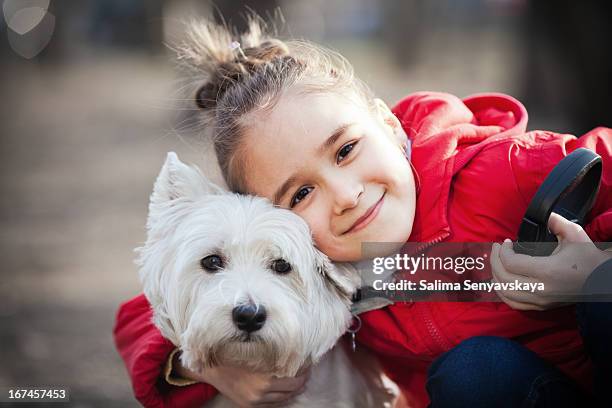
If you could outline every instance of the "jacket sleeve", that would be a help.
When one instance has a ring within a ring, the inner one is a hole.
[[[586,147],[598,153],[602,158],[602,176],[599,191],[593,207],[586,221],[585,230],[592,240],[598,242],[608,242],[612,241],[612,129],[600,127],[595,129],[579,138],[575,143],[575,148],[580,147]]]
[[[608,302],[612,301],[612,259],[609,259],[601,264],[592,272],[584,283],[582,293],[591,298]]]
[[[527,134],[526,138],[534,142],[530,148],[532,152],[527,155],[515,154],[512,158],[512,167],[516,182],[523,197],[529,202],[539,186],[549,172],[566,156],[578,148],[587,148],[602,156],[602,176],[599,190],[592,208],[585,220],[584,229],[592,240],[596,242],[612,241],[612,129],[599,127],[578,138],[573,136],[543,131],[534,131]]]
[[[121,305],[117,314],[114,332],[114,339],[116,347],[126,366],[132,385],[135,397],[144,407],[200,407],[215,396],[218,392],[212,386],[202,383],[181,387],[169,385],[163,378],[163,369],[168,357],[175,347],[171,342],[163,337],[152,321],[152,310],[145,296],[141,294]]]
[[[582,147],[590,149],[600,155],[602,159],[602,177],[598,193],[594,204],[585,221],[585,230],[592,240],[596,242],[603,242],[612,241],[612,129],[599,127],[576,139],[569,141],[566,145],[566,152],[567,154],[576,149]]]

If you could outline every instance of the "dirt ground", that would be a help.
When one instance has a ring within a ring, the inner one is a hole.
[[[140,292],[133,251],[143,240],[147,201],[154,179],[167,151],[175,150],[186,160],[203,162],[193,140],[182,139],[175,134],[176,125],[169,122],[174,115],[166,86],[172,83],[172,72],[163,59],[122,55],[109,56],[68,66],[40,66],[22,63],[3,76],[3,105],[0,215],[1,269],[0,346],[4,363],[0,368],[0,385],[53,385],[69,387],[73,406],[136,406],[123,365],[113,346],[112,329],[118,304]]]
[[[192,135],[181,131],[183,125],[176,120],[174,73],[165,56],[152,57],[129,53],[101,55],[62,65],[41,65],[26,60],[3,66],[0,81],[2,97],[0,123],[0,252],[1,266],[0,349],[2,353],[0,386],[64,386],[71,390],[71,406],[84,407],[136,406],[124,367],[113,345],[111,333],[118,304],[141,292],[132,250],[143,241],[148,195],[167,151],[174,150],[186,161],[197,163],[210,174],[215,165],[204,153],[204,146]],[[450,70],[452,55],[426,66],[416,66],[412,71],[397,71],[377,55],[381,48],[358,48],[346,43],[342,49],[378,94],[391,103],[410,91],[425,89],[441,89],[463,95],[480,90],[512,91],[512,79],[491,68],[510,63],[500,54],[489,55],[482,67],[460,65]]]

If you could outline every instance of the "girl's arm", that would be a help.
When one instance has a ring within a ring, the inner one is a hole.
[[[180,378],[204,382],[213,385],[221,394],[230,399],[237,405],[241,407],[255,407],[270,404],[285,403],[302,393],[310,376],[310,368],[303,370],[295,377],[289,378],[279,378],[238,367],[220,366],[208,369],[202,374],[191,371],[181,365],[179,358],[175,356],[172,362],[173,372]]]
[[[163,369],[170,355],[175,347],[170,341],[164,338],[152,322],[152,309],[144,295],[140,295],[122,304],[117,314],[114,332],[115,345],[126,366],[132,385],[135,397],[144,407],[168,407],[172,406],[191,407],[201,406],[218,393],[211,385],[200,383],[182,387],[170,385],[163,378]]]
[[[580,147],[584,147],[594,151],[602,157],[602,177],[598,193],[592,209],[587,216],[584,230],[559,216],[553,214],[549,220],[549,229],[561,238],[562,243],[558,252],[548,257],[531,257],[513,252],[511,244],[507,242],[500,246],[494,246],[491,258],[493,275],[496,280],[502,282],[511,282],[515,280],[544,283],[544,290],[531,293],[525,293],[518,291],[502,291],[497,293],[509,306],[521,310],[544,310],[559,306],[559,295],[607,294],[606,289],[592,290],[592,282],[583,290],[583,285],[595,267],[607,260],[610,256],[610,252],[598,250],[592,242],[612,242],[612,129],[604,128],[597,128],[577,139],[570,136],[563,136],[563,143],[548,143],[539,148],[537,157],[531,160],[533,164],[548,163],[541,168],[532,169],[536,174],[540,174],[542,179],[563,157]],[[518,185],[526,185],[534,180],[526,173],[515,172]],[[547,131],[542,137],[549,136],[551,141],[559,138]],[[517,164],[514,169],[521,168]]]
[[[604,251],[596,247],[586,233],[580,226],[569,221],[557,214],[552,213],[548,222],[549,230],[559,238],[561,244],[558,251],[547,257],[531,256],[514,253],[510,239],[501,244],[493,244],[491,258],[492,273],[495,280],[499,282],[512,282],[516,280],[523,282],[542,282],[546,290],[533,292],[510,290],[497,292],[501,299],[512,308],[520,310],[545,310],[563,305],[569,298],[591,300],[598,298],[612,299],[612,262],[612,252]]]
[[[279,378],[237,367],[225,367],[221,366],[207,369],[202,373],[196,373],[185,368],[180,364],[179,353],[172,353],[176,348],[170,341],[164,338],[152,322],[152,309],[143,294],[121,305],[118,313],[114,334],[115,344],[126,365],[132,384],[135,396],[145,407],[200,407],[220,392],[240,406],[246,407],[286,402],[302,393],[310,374],[309,370],[305,370],[293,378]],[[168,383],[166,369],[171,370],[176,383],[189,384],[189,381],[176,381],[176,377],[197,382],[192,384],[179,386]],[[167,363],[172,354],[173,358],[169,367]]]

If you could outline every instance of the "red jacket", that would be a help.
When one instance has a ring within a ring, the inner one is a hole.
[[[444,241],[469,242],[501,241],[505,238],[515,238],[519,224],[530,200],[548,172],[566,155],[578,147],[586,147],[598,152],[603,158],[603,175],[599,195],[587,220],[586,231],[594,241],[612,241],[612,129],[598,128],[579,138],[543,131],[526,132],[527,114],[523,106],[513,98],[498,94],[475,95],[462,101],[452,95],[437,93],[416,93],[401,101],[393,110],[412,142],[412,160],[418,179],[417,206],[413,231],[409,241],[432,243]],[[357,340],[377,354],[391,378],[395,380],[415,407],[425,406],[428,402],[425,386],[427,368],[435,358],[467,338],[478,335],[495,335],[516,340],[554,364],[586,388],[590,388],[591,365],[585,354],[572,306],[541,312],[514,311],[503,303],[401,302],[362,315],[363,326],[357,334]],[[142,294],[121,306],[114,332],[117,347],[126,364],[137,399],[147,407],[200,406],[217,392],[210,385],[198,384],[182,388],[170,386],[159,380],[162,367],[174,346],[152,325],[150,305]]]

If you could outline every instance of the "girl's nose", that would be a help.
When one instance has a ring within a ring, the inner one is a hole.
[[[363,192],[363,186],[358,183],[352,183],[348,180],[339,180],[332,188],[332,193],[334,196],[334,213],[337,215],[342,215],[345,211],[353,208],[357,206]]]

